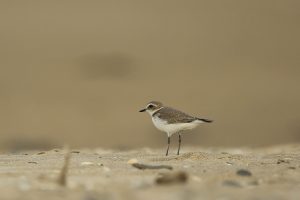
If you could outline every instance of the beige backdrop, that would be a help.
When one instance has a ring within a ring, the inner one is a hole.
[[[192,114],[214,119],[215,123],[202,126],[182,138],[185,144],[213,146],[224,145],[263,145],[300,141],[300,38],[300,0],[236,0],[176,1],[172,0],[140,1],[111,1],[107,0],[91,1],[60,0],[52,1],[20,1],[0,1],[0,10],[0,147],[31,147],[59,145],[67,143],[77,147],[93,147],[97,146],[125,148],[139,146],[160,147],[166,143],[166,136],[154,128],[149,117],[145,114],[136,112],[151,100],[158,100]]]

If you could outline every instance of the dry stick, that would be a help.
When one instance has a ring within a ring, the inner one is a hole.
[[[138,163],[133,163],[132,166],[136,168],[144,170],[145,169],[167,169],[172,170],[173,168],[172,166],[166,165],[150,165]]]
[[[62,186],[66,186],[67,182],[67,176],[69,165],[71,154],[69,149],[67,147],[66,149],[66,153],[64,159],[64,164],[61,170],[60,174],[58,178],[57,183]]]

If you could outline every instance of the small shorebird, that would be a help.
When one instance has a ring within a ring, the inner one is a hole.
[[[194,117],[191,116],[185,113],[170,107],[166,107],[160,102],[156,101],[152,101],[147,104],[145,108],[139,111],[140,112],[145,112],[149,113],[156,128],[162,131],[167,133],[168,139],[168,144],[166,153],[166,157],[168,154],[170,143],[170,137],[174,134],[178,134],[179,136],[179,144],[178,148],[177,155],[179,155],[181,143],[181,135],[183,131],[193,129],[202,123],[210,123],[213,121],[211,120],[202,118]]]

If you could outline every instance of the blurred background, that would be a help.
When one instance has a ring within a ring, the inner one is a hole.
[[[214,123],[201,126],[183,137],[183,145],[224,146],[256,146],[300,142],[300,136],[300,1],[294,0],[228,0],[182,1],[166,0],[138,1],[79,0],[27,1],[0,1],[0,148],[51,148],[68,143],[74,147],[103,147],[107,148],[162,147],[166,144],[166,135],[156,130],[147,114],[137,112],[152,100],[157,100],[191,114],[216,120]],[[173,137],[173,144],[177,146],[177,137]]]

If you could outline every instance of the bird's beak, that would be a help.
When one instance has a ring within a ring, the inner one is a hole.
[[[145,112],[146,110],[147,109],[143,109],[138,112]]]

